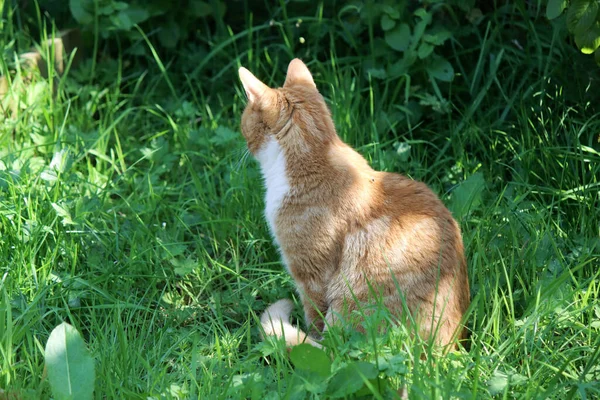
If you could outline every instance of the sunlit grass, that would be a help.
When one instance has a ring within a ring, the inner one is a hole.
[[[2,62],[2,73],[12,78],[10,97],[18,103],[17,113],[2,113],[0,128],[0,389],[35,398],[50,396],[43,372],[43,347],[52,328],[65,320],[81,331],[96,361],[96,398],[306,398],[313,389],[293,367],[283,347],[260,342],[256,317],[270,303],[282,297],[296,297],[292,280],[283,270],[263,218],[261,181],[257,165],[246,154],[238,126],[244,101],[235,70],[243,64],[272,85],[280,85],[293,50],[286,45],[285,30],[257,24],[214,45],[204,61],[170,62],[155,51],[140,65],[126,65],[127,55],[119,55],[94,65],[88,60],[62,77],[55,93],[54,81],[34,75],[28,80],[13,63]],[[529,52],[521,51],[503,36],[503,25],[493,22],[473,36],[473,46],[451,50],[458,75],[451,86],[452,113],[428,116],[415,125],[398,114],[407,80],[374,81],[349,57],[296,54],[306,59],[330,107],[340,135],[379,169],[403,173],[427,183],[450,205],[462,183],[479,173],[484,183],[461,218],[473,298],[468,324],[471,338],[466,348],[441,359],[420,360],[423,344],[398,329],[373,340],[341,329],[327,340],[335,369],[354,359],[374,362],[390,353],[399,357],[388,384],[394,391],[406,385],[411,398],[598,397],[600,332],[599,273],[600,174],[598,99],[592,86],[568,87],[572,52],[542,23],[537,35],[540,45]]]

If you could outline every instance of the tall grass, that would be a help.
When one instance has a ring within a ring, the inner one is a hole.
[[[248,17],[246,30],[208,38],[212,45],[201,60],[189,52],[175,55],[154,51],[152,35],[144,39],[150,51],[146,59],[132,61],[123,53],[94,64],[90,59],[59,80],[29,77],[10,59],[2,60],[2,74],[11,78],[10,96],[19,105],[14,113],[3,113],[0,130],[0,388],[23,398],[49,398],[43,360],[44,343],[53,327],[66,320],[82,332],[96,361],[96,398],[318,398],[326,391],[296,369],[280,343],[260,343],[256,316],[271,302],[283,297],[296,298],[292,279],[285,273],[264,222],[259,170],[246,155],[238,124],[245,101],[235,71],[243,64],[273,86],[283,83],[285,67],[292,56],[304,57],[331,109],[340,136],[356,148],[378,169],[400,172],[428,183],[451,207],[460,205],[459,192],[470,201],[460,213],[473,297],[468,322],[470,337],[467,347],[442,358],[420,360],[423,344],[399,328],[373,338],[336,327],[326,340],[335,373],[354,359],[377,364],[388,391],[380,392],[382,382],[365,385],[373,397],[388,398],[405,386],[411,398],[593,398],[600,395],[600,319],[599,286],[600,162],[597,72],[551,26],[514,6],[501,7],[465,39],[447,47],[458,75],[450,85],[451,114],[427,116],[417,124],[397,117],[410,83],[406,78],[379,81],[362,70],[354,55],[323,52],[315,42],[298,47],[288,29],[299,18],[315,29],[332,23],[319,8],[316,15],[292,15],[281,1],[274,26]],[[3,54],[14,54],[13,25],[2,24]],[[335,41],[333,28],[323,40]]]

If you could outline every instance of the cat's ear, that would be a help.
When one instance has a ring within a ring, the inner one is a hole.
[[[256,102],[262,98],[267,92],[271,90],[268,86],[263,83],[250,72],[250,71],[243,67],[240,67],[238,73],[243,86],[249,101],[250,102]]]
[[[301,60],[296,58],[290,62],[288,68],[285,82],[283,86],[289,86],[298,83],[302,83],[311,85],[316,88],[313,78],[310,72],[306,66]]]

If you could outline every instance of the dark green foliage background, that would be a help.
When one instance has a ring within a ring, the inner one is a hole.
[[[392,398],[405,386],[411,398],[592,398],[599,395],[600,325],[599,283],[600,168],[599,71],[592,57],[580,53],[565,20],[574,2],[565,2],[565,12],[548,20],[546,2],[518,1],[185,1],[15,1],[3,2],[0,38],[3,56],[0,71],[11,86],[0,107],[0,387],[23,398],[49,398],[49,382],[45,379],[43,349],[53,328],[66,320],[84,337],[96,364],[95,398]],[[425,345],[401,327],[377,333],[377,323],[389,317],[383,309],[366,321],[367,336],[339,326],[325,338],[326,354],[300,347],[288,355],[280,344],[260,341],[256,317],[270,303],[282,297],[295,298],[294,284],[282,267],[263,218],[259,168],[246,154],[238,123],[245,101],[236,70],[243,65],[271,86],[280,86],[291,58],[300,56],[308,65],[332,112],[339,134],[378,169],[402,173],[430,184],[460,221],[467,254],[473,303],[467,322],[471,337],[466,347],[444,357],[421,360]],[[49,79],[22,70],[18,55],[35,47],[49,59],[45,38],[72,27],[82,32],[81,62],[59,77],[48,60]]]

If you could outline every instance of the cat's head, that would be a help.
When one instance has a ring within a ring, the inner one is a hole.
[[[336,135],[329,111],[322,97],[317,89],[312,76],[305,64],[300,59],[294,59],[289,64],[285,81],[283,87],[274,89],[267,86],[245,68],[241,67],[239,71],[239,76],[247,96],[248,102],[241,119],[241,129],[251,153],[255,155],[273,138],[284,148],[308,151],[316,148],[332,139]]]

